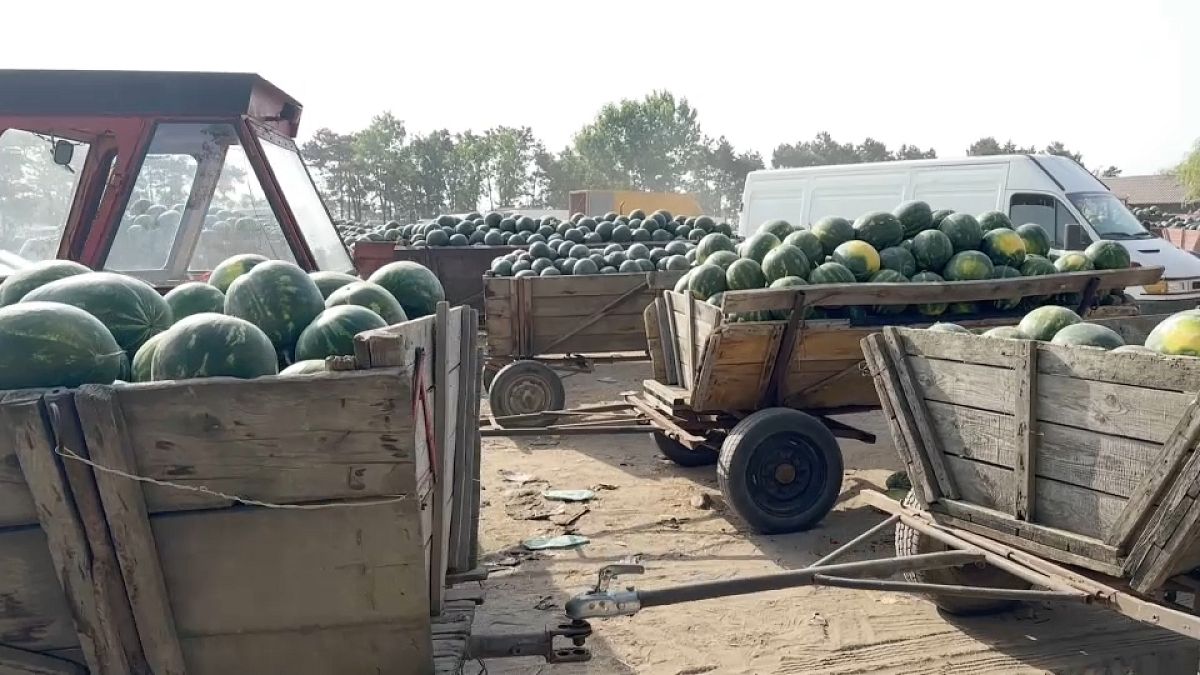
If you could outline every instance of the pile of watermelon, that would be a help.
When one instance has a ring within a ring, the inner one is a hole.
[[[1087,322],[1069,308],[1049,305],[1037,308],[1024,315],[1018,325],[992,328],[982,333],[982,337],[1004,339],[1035,340],[1061,345],[1081,346],[1121,352],[1151,353],[1172,356],[1200,357],[1200,310],[1187,310],[1173,314],[1156,325],[1147,336],[1144,345],[1128,344],[1120,334],[1106,326]],[[970,333],[968,329],[953,323],[935,323],[929,330]]]
[[[535,218],[514,213],[490,212],[486,214],[471,213],[464,216],[442,215],[427,223],[402,225],[394,221],[371,227],[343,223],[339,228],[347,244],[375,241],[393,241],[417,248],[452,246],[525,246],[539,242],[549,243],[566,242],[596,246],[608,243],[628,244],[642,243],[648,246],[661,246],[672,241],[697,241],[710,232],[719,232],[733,237],[733,229],[728,224],[704,215],[693,217],[675,215],[661,209],[649,214],[635,208],[627,216],[613,212],[591,217],[578,212],[563,222],[553,217]]]
[[[432,271],[414,262],[394,262],[379,269],[365,281],[346,274],[323,272],[307,273],[294,264],[247,253],[226,259],[214,268],[207,282],[185,282],[162,297],[150,284],[130,276],[92,271],[76,262],[53,260],[39,263],[12,274],[0,284],[0,390],[76,386],[89,383],[107,384],[119,380],[146,381],[220,376],[246,378],[278,374],[295,374],[323,370],[326,357],[354,355],[353,339],[357,333],[432,314],[446,293]]]
[[[866,213],[853,222],[841,217],[825,217],[808,228],[797,228],[783,220],[767,221],[740,245],[722,233],[709,233],[698,242],[693,267],[675,289],[689,292],[699,299],[719,305],[725,291],[783,287],[810,284],[970,281],[1044,275],[1099,269],[1120,269],[1130,267],[1129,253],[1115,241],[1098,241],[1083,251],[1069,251],[1053,258],[1050,253],[1051,238],[1040,225],[1029,223],[1014,227],[1005,213],[992,211],[977,215],[932,209],[925,201],[909,201],[892,210]],[[1074,295],[1068,297],[1004,299],[981,307],[977,303],[929,304],[913,308],[923,316],[1004,312],[1051,302],[1076,305],[1081,299]],[[907,311],[906,307],[889,305],[866,309],[875,314],[895,314]],[[780,318],[757,314],[735,318],[753,321]],[[1123,293],[1104,297],[1106,303],[1124,302]]]
[[[602,249],[567,241],[554,243],[534,242],[525,250],[516,251],[494,258],[489,269],[496,276],[524,277],[529,276],[557,276],[566,275],[583,276],[600,274],[639,273],[660,270],[689,270],[696,253],[696,244],[683,241],[672,241],[660,248],[652,248],[642,243],[635,243],[627,247],[617,244],[611,244]]]

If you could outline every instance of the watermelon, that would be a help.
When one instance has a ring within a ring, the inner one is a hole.
[[[230,286],[236,278],[248,272],[257,265],[269,261],[265,256],[254,254],[239,254],[226,259],[218,264],[211,272],[208,278],[208,283],[214,286],[223,293],[227,293]]]
[[[164,298],[170,308],[173,321],[178,321],[194,314],[207,312],[222,313],[224,305],[225,296],[220,290],[210,284],[199,282],[187,282],[176,287],[167,293]]]
[[[938,316],[944,313],[947,309],[948,305],[944,303],[934,303],[930,304],[924,304],[915,306],[919,313],[928,316]],[[910,281],[916,283],[940,283],[945,281],[939,274],[929,271],[924,271],[912,276]]]
[[[414,319],[434,314],[437,303],[445,300],[445,291],[437,277],[427,268],[417,263],[408,261],[398,261],[387,264],[371,274],[368,280],[384,287],[400,302],[408,319]]]
[[[960,213],[954,213],[945,217],[938,227],[951,241],[954,251],[959,252],[978,249],[983,235],[982,229],[974,217],[968,214]]]
[[[333,292],[325,301],[325,308],[344,305],[352,305],[364,307],[372,311],[384,320],[387,325],[393,325],[408,320],[403,308],[391,293],[378,284],[367,281],[358,281],[342,287]]]
[[[1188,310],[1171,315],[1153,328],[1145,342],[1146,347],[1160,354],[1171,355],[1200,356],[1200,313],[1195,310]]]
[[[899,245],[905,234],[904,229],[898,218],[891,213],[884,211],[875,211],[860,216],[853,225],[856,239],[866,242],[878,251],[893,246]]]
[[[762,264],[762,270],[768,282],[773,282],[778,279],[786,277],[797,277],[806,278],[811,270],[810,262],[805,254],[797,247],[787,244],[781,244],[767,253]]]
[[[817,221],[811,228],[812,233],[816,236],[822,245],[823,251],[826,256],[832,255],[833,251],[840,245],[855,238],[855,232],[851,223],[844,218],[833,216],[828,216]]]
[[[1047,256],[1051,248],[1051,239],[1049,235],[1041,225],[1034,223],[1026,223],[1014,229],[1020,237],[1024,240],[1027,254],[1034,254],[1042,256]]]
[[[917,264],[914,256],[910,251],[900,246],[894,246],[879,251],[881,269],[889,270],[893,270],[908,278],[917,272]]]
[[[64,278],[91,272],[89,268],[76,262],[65,260],[49,260],[36,263],[27,267],[17,270],[0,282],[0,306],[10,305],[20,301],[27,293],[48,283]]]
[[[331,293],[341,287],[359,281],[358,278],[348,274],[329,271],[310,272],[310,276],[316,284],[321,293],[323,298],[328,298]]]
[[[984,233],[997,229],[1012,229],[1012,223],[1008,216],[1003,212],[994,210],[990,210],[980,214],[976,219]]]
[[[378,314],[363,306],[346,304],[331,307],[320,313],[301,333],[296,344],[295,355],[298,361],[317,359],[323,359],[330,356],[350,356],[354,354],[354,337],[360,333],[384,327],[388,325]]]
[[[315,282],[296,265],[281,261],[268,261],[257,265],[248,272],[234,280],[226,294],[225,313],[250,322],[262,330],[280,352],[286,352],[292,348],[306,326],[325,309],[325,303]]]
[[[327,372],[326,364],[324,359],[312,359],[295,362],[279,372],[280,377],[285,377],[314,374]]]
[[[684,293],[688,292],[691,272],[690,270],[682,275],[673,287],[673,291],[677,293]]]
[[[152,357],[152,376],[154,380],[167,380],[223,376],[247,379],[277,373],[278,359],[274,346],[266,334],[252,323],[234,316],[205,313],[190,316],[172,326],[159,341]]]
[[[986,232],[981,242],[980,250],[988,256],[995,265],[1004,265],[1019,268],[1025,260],[1026,252],[1024,240],[1014,230],[1003,228],[995,228]]]
[[[76,307],[54,302],[27,301],[0,308],[0,390],[35,388],[74,387],[83,384],[108,384],[124,375],[128,357],[102,322],[87,312]]]
[[[978,312],[979,310],[978,304],[974,302],[964,301],[962,302],[950,303],[946,311],[951,314],[973,314]]]
[[[731,264],[726,271],[726,290],[744,290],[759,289],[765,287],[767,283],[767,279],[760,265],[752,259],[744,258]]]
[[[834,261],[849,269],[857,280],[864,281],[880,269],[880,256],[874,247],[863,241],[853,240],[842,243],[835,249],[832,256]]]
[[[881,269],[870,277],[869,281],[872,283],[906,283],[910,280],[901,273],[890,269]],[[893,314],[902,313],[907,307],[907,305],[901,304],[889,304],[885,305],[877,305],[873,307],[873,311],[878,314]]]
[[[1049,341],[1062,329],[1070,325],[1081,323],[1081,318],[1073,311],[1064,307],[1053,305],[1047,305],[1033,310],[1025,315],[1021,320],[1018,327],[1022,334],[1032,340]]]
[[[939,209],[933,211],[931,215],[931,224],[932,228],[938,228],[943,220],[948,216],[956,212],[951,209]]]
[[[788,276],[777,279],[770,283],[769,288],[786,288],[807,285],[807,282],[802,278],[794,276]],[[771,318],[775,320],[786,320],[791,312],[791,309],[771,310]],[[812,307],[806,307],[804,311],[804,317],[806,318],[812,314]]]
[[[983,337],[987,337],[1003,339],[1018,339],[1016,340],[1026,339],[1017,327],[1013,326],[1000,326],[988,330],[981,334]]]
[[[811,265],[815,265],[823,261],[826,255],[821,242],[814,233],[808,230],[796,230],[787,236],[782,243],[794,246],[800,249],[805,255]]]
[[[740,257],[753,260],[761,265],[767,253],[774,248],[781,244],[780,240],[773,234],[766,232],[761,232],[753,235],[745,240],[742,245]]]
[[[1131,262],[1128,250],[1116,242],[1103,240],[1092,243],[1085,249],[1084,254],[1092,263],[1095,269],[1102,270],[1124,269],[1130,267]]]
[[[719,292],[705,300],[706,303],[717,307],[721,307],[723,300],[724,292]]]
[[[719,292],[726,291],[726,270],[714,264],[705,263],[693,268],[688,276],[688,290],[699,300],[705,300]]]
[[[902,227],[904,237],[910,238],[921,232],[934,227],[932,210],[926,202],[917,200],[905,202],[896,207],[892,213],[899,221]]]
[[[1109,350],[1124,346],[1124,341],[1118,333],[1107,327],[1091,323],[1081,322],[1064,327],[1053,336],[1051,343],[1059,345],[1072,345],[1096,347]]]
[[[912,253],[918,269],[924,271],[932,271],[940,273],[954,253],[953,244],[947,235],[939,230],[932,229],[918,233],[912,240]]]
[[[794,229],[787,221],[780,219],[769,220],[760,225],[757,232],[762,233],[769,233],[782,240],[792,233]]]
[[[1133,353],[1154,354],[1158,354],[1153,349],[1140,345],[1123,345],[1112,350],[1113,353]]]
[[[131,364],[131,373],[132,381],[137,382],[146,382],[152,380],[152,360],[158,344],[166,333],[165,331],[155,335],[148,340],[138,349],[133,358]]]
[[[1066,251],[1055,260],[1054,265],[1055,269],[1059,272],[1070,272],[1089,271],[1094,269],[1093,263],[1083,252],[1073,251]]]
[[[1019,270],[1005,265],[997,265],[993,268],[992,279],[1016,278],[1022,276]],[[1022,299],[1021,295],[1017,295],[1013,298],[993,300],[993,306],[1000,310],[1005,311],[1014,309],[1018,307]]]
[[[944,332],[949,332],[967,334],[971,334],[971,332],[965,328],[957,324],[946,322],[941,322],[931,325],[928,330]]]
[[[40,301],[59,302],[80,308],[96,317],[105,325],[120,346],[132,355],[150,337],[168,328],[172,323],[171,310],[166,300],[150,285],[133,277],[113,273],[101,272],[66,277],[49,283],[26,294],[22,302]]]
[[[820,265],[813,270],[810,274],[810,282],[814,284],[836,284],[855,283],[855,278],[853,272],[843,265],[837,262],[828,262]]]
[[[726,235],[714,232],[706,235],[696,244],[696,261],[702,263],[707,261],[708,257],[719,251],[735,252],[735,245]]]
[[[1053,274],[1057,272],[1055,265],[1046,258],[1038,254],[1027,254],[1025,261],[1020,268],[1021,276],[1038,276],[1042,275]]]

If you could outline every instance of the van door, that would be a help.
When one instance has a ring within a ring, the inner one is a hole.
[[[827,216],[840,216],[853,221],[860,216],[871,211],[892,211],[903,199],[907,181],[907,174],[898,172],[874,174],[862,172],[840,175],[819,175],[813,178],[809,206],[805,226],[809,225]]]
[[[1054,249],[1068,249],[1067,234],[1067,225],[1078,224],[1078,220],[1066,206],[1055,195],[1043,193],[1022,192],[1013,194],[1010,198],[1009,216],[1014,226],[1029,223],[1036,223],[1042,226],[1051,237]],[[1071,248],[1083,248],[1092,242],[1085,226],[1080,228],[1081,242],[1070,242]]]

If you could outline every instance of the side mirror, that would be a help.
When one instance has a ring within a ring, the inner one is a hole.
[[[74,146],[71,142],[64,140],[57,140],[53,145],[53,150],[52,152],[54,164],[61,166],[69,166],[73,158]]]
[[[1081,250],[1084,246],[1084,235],[1082,227],[1076,223],[1067,223],[1065,231],[1065,245],[1068,250]]]

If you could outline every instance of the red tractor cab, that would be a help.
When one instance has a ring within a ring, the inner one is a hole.
[[[230,73],[0,70],[0,277],[29,264],[53,258],[77,260],[91,268],[138,276],[163,290],[190,280],[204,280],[215,265],[233,254],[251,253],[294,262],[306,270],[353,272],[353,264],[295,144],[302,105],[258,75]]]

